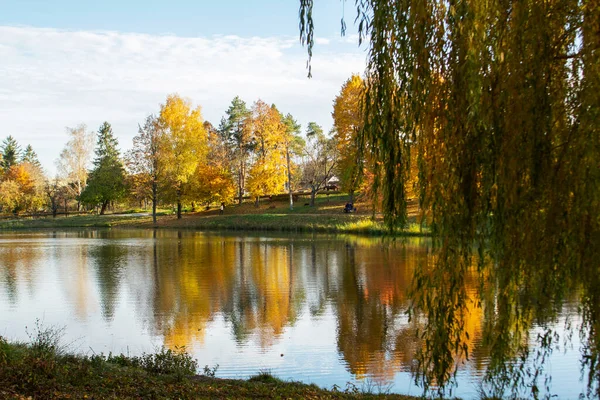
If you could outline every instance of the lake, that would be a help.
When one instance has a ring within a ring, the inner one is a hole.
[[[229,234],[163,230],[106,230],[10,232],[0,233],[0,335],[12,340],[28,340],[35,331],[36,318],[45,327],[65,327],[63,341],[71,351],[88,355],[108,352],[136,355],[162,347],[183,347],[197,359],[200,366],[218,367],[216,377],[246,378],[261,371],[269,371],[279,378],[315,383],[323,387],[370,389],[416,395],[423,393],[411,374],[418,351],[424,346],[416,334],[424,318],[409,318],[410,289],[414,271],[431,259],[431,243],[426,237],[397,241],[351,236],[244,234]],[[574,399],[587,388],[581,378],[578,300],[576,289],[562,300],[551,326],[558,338],[544,364],[544,372],[552,382],[541,381],[540,391]],[[457,376],[452,395],[478,399],[481,379],[496,355],[485,342],[486,316],[475,301],[463,320],[470,357],[456,355]],[[533,319],[527,327],[526,345],[534,351],[541,328]],[[464,280],[466,291],[476,298],[479,288],[475,275]],[[525,365],[535,368],[537,360],[531,355]],[[563,340],[574,326],[570,341]]]

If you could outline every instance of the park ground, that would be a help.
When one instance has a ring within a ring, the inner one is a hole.
[[[378,213],[373,212],[370,203],[360,200],[355,203],[358,212],[349,214],[342,212],[347,199],[346,195],[334,193],[318,195],[314,208],[308,206],[308,198],[299,198],[295,203],[293,210],[290,210],[289,201],[282,197],[272,200],[262,200],[257,207],[250,200],[241,205],[235,204],[227,205],[222,216],[218,206],[192,211],[188,210],[179,221],[170,210],[162,210],[155,225],[148,210],[138,209],[104,215],[83,215],[48,217],[5,217],[0,220],[0,229],[8,230],[48,228],[86,228],[97,227],[161,229],[230,230],[246,230],[302,232],[347,233],[378,235],[388,234],[388,231],[383,222],[383,217]],[[396,234],[402,235],[424,235],[428,233],[417,221],[418,212],[416,205],[409,205],[409,226]]]

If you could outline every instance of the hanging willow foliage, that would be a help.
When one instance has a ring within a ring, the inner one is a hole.
[[[410,173],[410,158],[417,156],[419,199],[438,245],[435,264],[421,270],[415,278],[413,317],[420,313],[427,319],[424,331],[425,346],[419,358],[418,376],[426,389],[435,384],[442,392],[456,372],[454,358],[458,352],[468,354],[461,323],[469,300],[463,282],[466,270],[473,267],[473,252],[477,253],[482,287],[502,288],[489,295],[482,289],[478,299],[486,314],[485,340],[491,345],[492,359],[487,373],[495,394],[532,378],[531,389],[535,395],[537,374],[515,366],[511,359],[528,356],[527,336],[534,322],[547,327],[541,351],[550,351],[553,333],[548,326],[556,320],[556,310],[541,305],[559,305],[576,278],[583,282],[580,335],[585,339],[581,364],[588,374],[588,395],[597,396],[600,373],[600,175],[600,4],[599,0],[355,0],[361,40],[369,40],[369,57],[366,71],[367,93],[364,137],[380,166],[375,184],[383,195],[385,220],[392,229],[406,225],[406,183]],[[312,0],[300,1],[300,34],[312,57],[313,40]]]

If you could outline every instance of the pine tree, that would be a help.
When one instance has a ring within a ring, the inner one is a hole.
[[[117,139],[114,137],[111,126],[108,122],[104,122],[100,127],[98,131],[97,145],[95,151],[96,157],[93,162],[94,167],[89,176],[88,184],[81,196],[82,202],[92,205],[101,205],[100,215],[103,215],[109,203],[122,198],[126,194],[125,175],[123,164],[119,156],[118,143]]]
[[[37,168],[41,169],[41,164],[39,161],[37,154],[33,149],[31,145],[27,145],[27,146],[21,158],[20,162],[23,163],[27,163]]]
[[[220,128],[227,141],[234,160],[236,165],[236,172],[238,183],[238,203],[241,204],[245,190],[248,165],[248,159],[251,152],[251,134],[250,123],[252,114],[244,102],[237,95],[233,100],[228,110],[226,111],[227,117],[221,124]]]
[[[1,166],[6,172],[14,165],[18,164],[21,152],[21,148],[15,139],[10,135],[1,143],[0,150],[2,154]]]

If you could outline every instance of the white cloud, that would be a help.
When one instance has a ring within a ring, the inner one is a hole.
[[[93,131],[104,120],[110,121],[123,149],[128,148],[140,122],[151,112],[156,112],[167,94],[176,92],[202,106],[204,117],[217,125],[234,95],[238,95],[248,103],[260,98],[269,103],[275,103],[283,113],[291,112],[303,125],[312,120],[330,128],[332,102],[341,85],[351,74],[364,71],[365,52],[357,48],[335,47],[336,41],[320,38],[313,60],[313,79],[306,79],[306,54],[296,38],[244,38],[235,36],[185,37],[112,32],[68,31],[44,28],[0,26],[0,118],[3,122],[0,139],[11,134],[23,145],[31,144],[38,153],[43,165],[50,171],[54,170],[53,163],[67,139],[64,127],[85,123]]]
[[[315,38],[315,44],[320,45],[329,45],[330,43],[330,39],[320,37],[316,37],[318,38]]]

